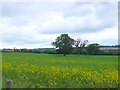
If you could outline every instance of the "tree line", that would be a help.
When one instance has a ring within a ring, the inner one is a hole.
[[[75,40],[71,38],[68,34],[62,34],[56,38],[54,42],[50,43],[55,47],[53,48],[44,48],[28,49],[26,48],[18,49],[15,47],[12,49],[2,49],[2,52],[19,52],[34,53],[40,53],[55,54],[63,54],[65,56],[68,54],[84,55],[119,55],[120,50],[119,52],[119,50],[103,50],[99,49],[102,47],[102,48],[106,47],[104,48],[111,47],[120,47],[120,45],[110,46],[100,46],[98,43],[88,44],[88,40],[83,40],[79,38]]]
[[[52,45],[56,48],[56,52],[60,54],[64,54],[62,55],[66,56],[66,54],[70,54],[74,52],[74,53],[78,55],[83,54],[92,54],[90,55],[95,54],[93,55],[98,54],[102,54],[103,52],[103,51],[99,49],[99,44],[95,43],[87,45],[88,41],[89,40],[83,40],[83,41],[79,38],[76,40],[72,39],[68,34],[62,34],[56,38],[55,42],[52,42]]]

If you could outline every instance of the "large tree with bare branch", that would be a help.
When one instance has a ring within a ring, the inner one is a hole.
[[[79,37],[76,41],[75,39],[74,46],[75,44],[77,54],[80,55],[80,53],[81,53],[88,42],[88,40],[84,40],[82,41]]]

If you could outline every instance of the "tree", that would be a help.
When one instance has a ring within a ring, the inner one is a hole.
[[[66,54],[71,52],[72,46],[73,44],[74,46],[74,39],[71,38],[67,35],[69,34],[62,34],[56,38],[55,42],[52,42],[52,45],[56,47],[54,48],[58,48],[57,51],[60,51],[65,57],[66,55]]]
[[[99,44],[95,43],[91,44],[87,47],[88,54],[93,55],[99,54],[101,50],[99,48]]]
[[[78,39],[74,42],[74,46],[75,44],[77,54],[80,55],[80,53],[83,53],[81,52],[85,49],[84,48],[88,42],[88,40],[84,40],[83,42],[80,38]]]

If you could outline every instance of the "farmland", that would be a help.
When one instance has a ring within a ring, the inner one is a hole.
[[[64,56],[60,54],[49,54],[21,53],[7,52],[9,53],[4,52],[2,58],[2,78],[3,88],[7,87],[6,86],[6,81],[9,80],[13,80],[13,88],[59,88],[117,88],[118,86],[118,56],[105,56],[99,55],[101,56],[89,55],[79,55],[81,56],[74,55],[70,55]]]

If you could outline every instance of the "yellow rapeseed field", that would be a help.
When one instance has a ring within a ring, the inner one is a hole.
[[[35,54],[15,53],[17,54],[11,53],[4,53],[3,56],[2,71],[3,69],[3,87],[6,87],[6,80],[13,80],[13,87],[16,88],[117,88],[118,86],[118,73],[117,60],[117,56],[78,56],[72,55],[65,57],[58,55],[39,54]],[[14,54],[14,58],[13,56]]]

